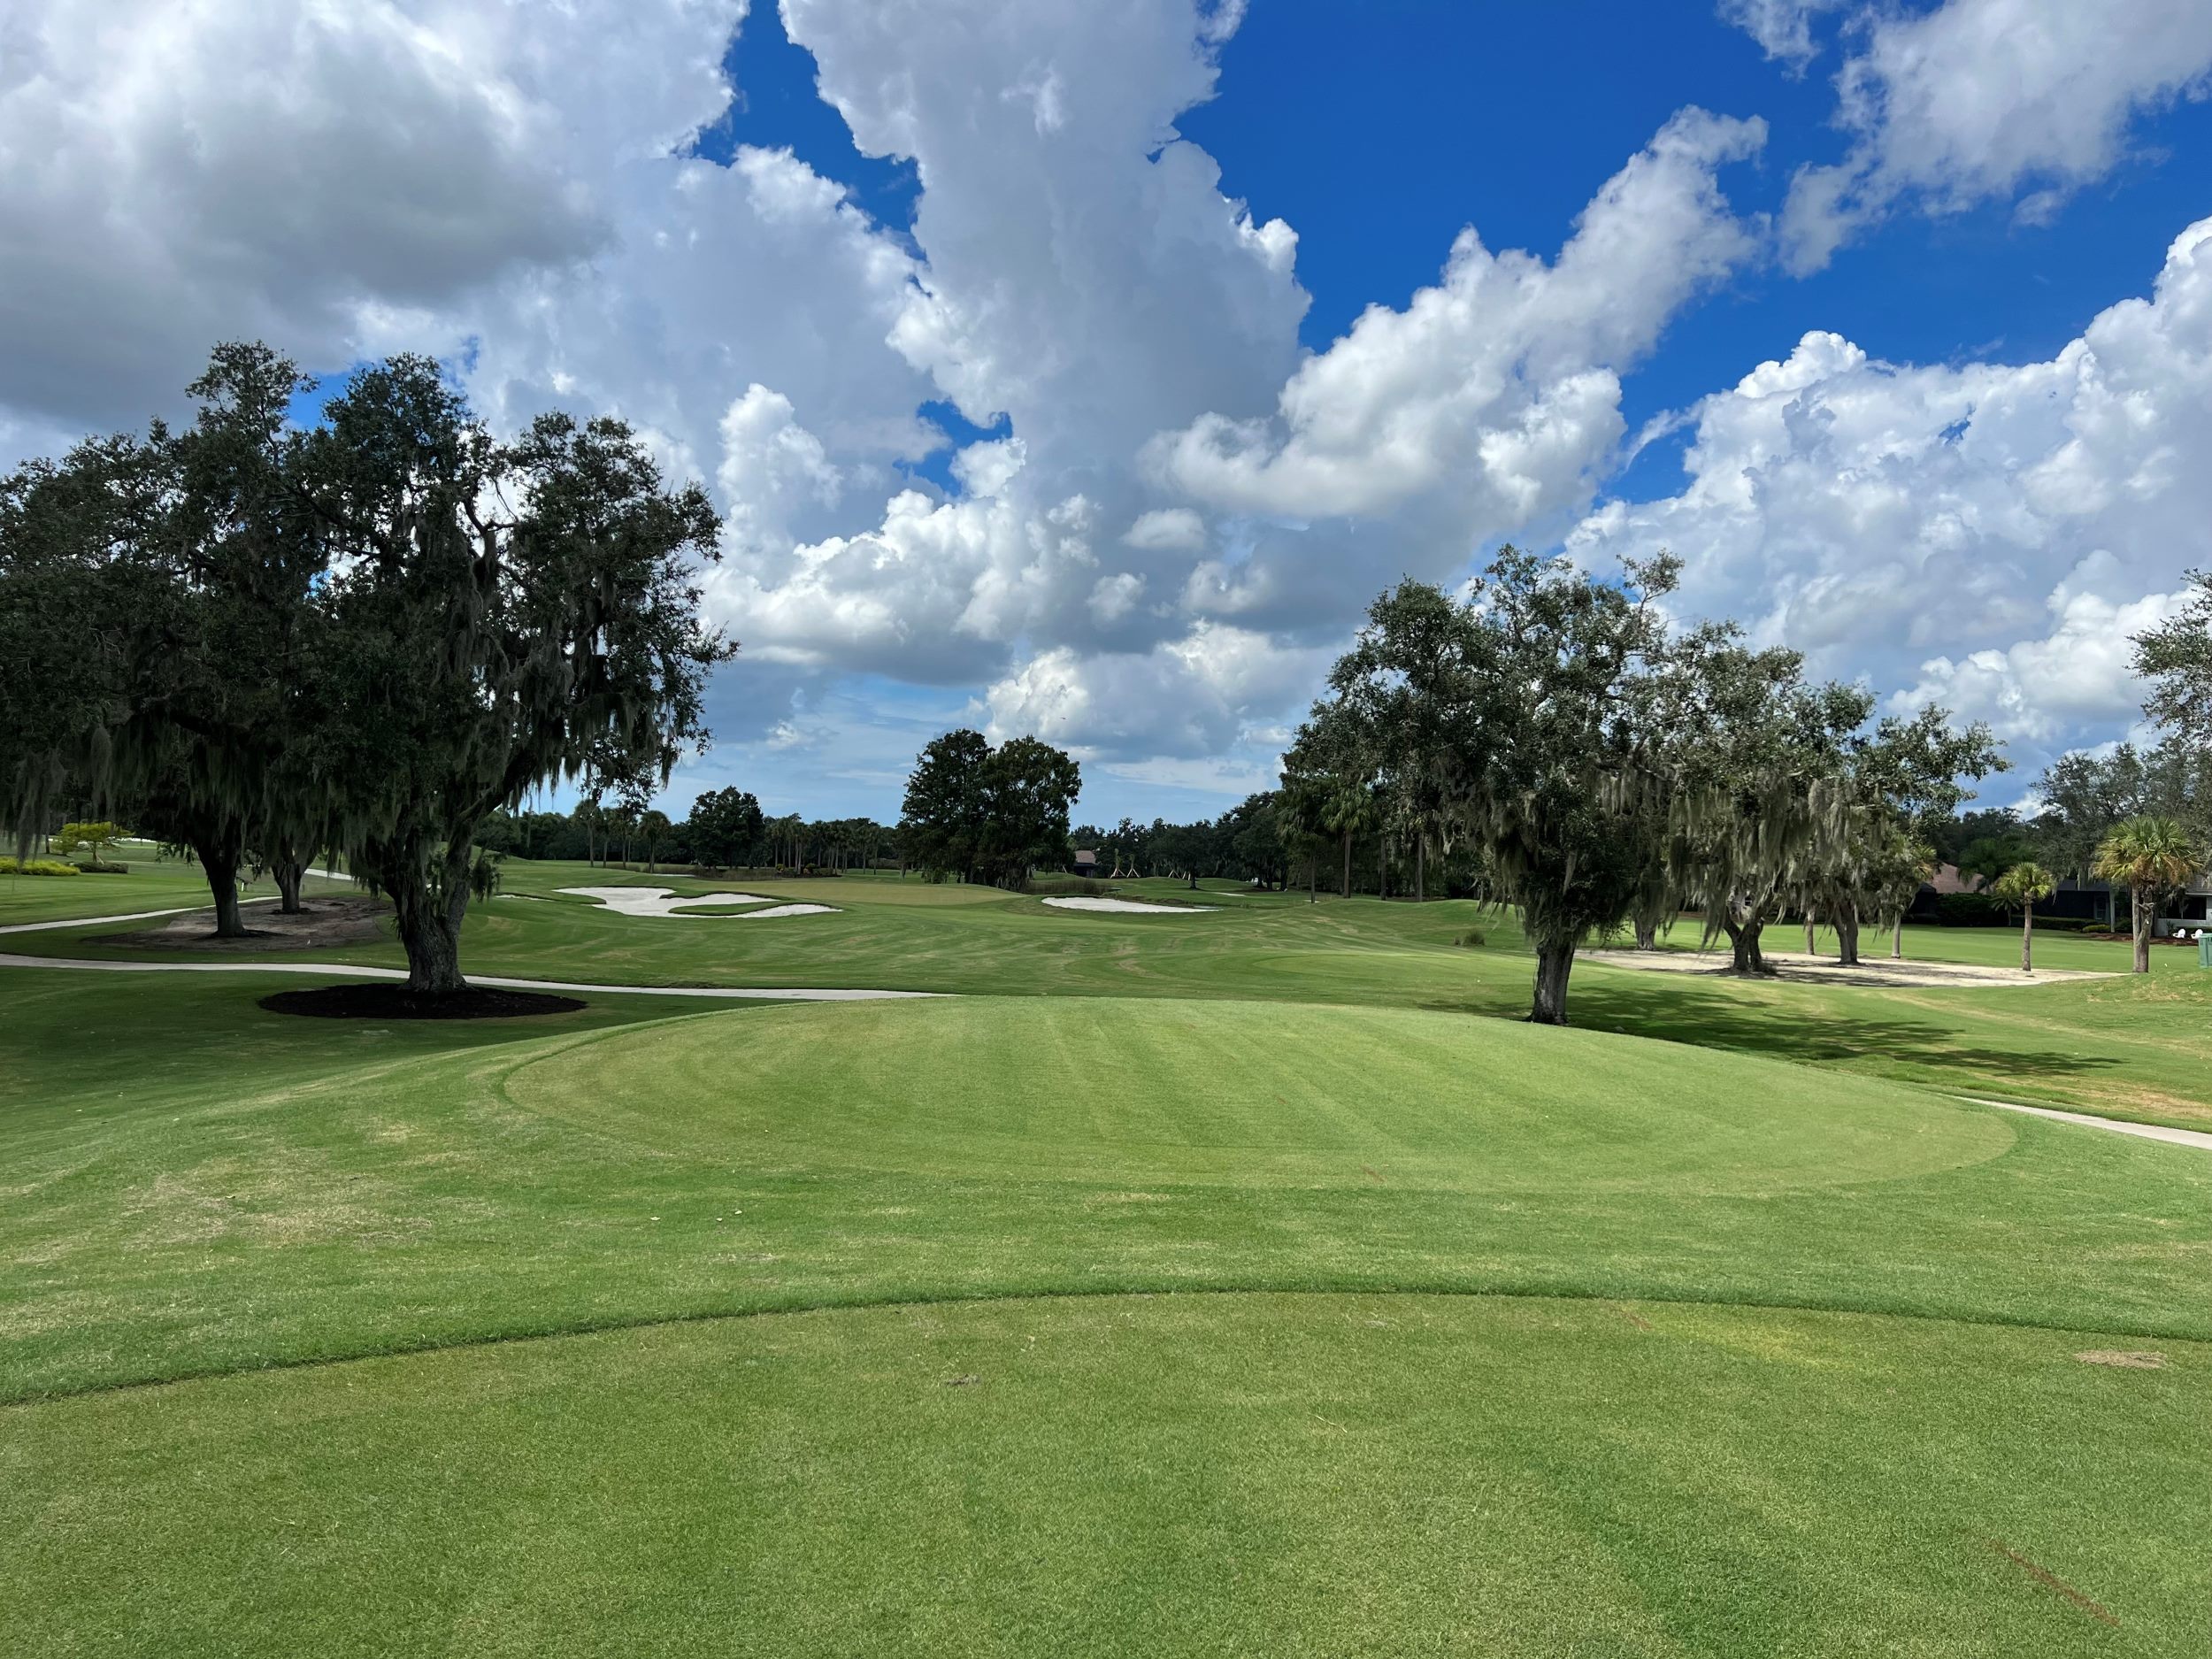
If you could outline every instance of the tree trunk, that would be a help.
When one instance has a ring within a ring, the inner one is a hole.
[[[302,890],[307,866],[305,859],[280,854],[273,865],[273,873],[280,892],[279,913],[289,915],[303,914]]]
[[[2150,972],[2151,907],[2141,887],[2131,888],[2131,912],[2133,936],[2133,973],[2147,974]]]
[[[1634,949],[1640,951],[1656,950],[1656,928],[1644,918],[1637,918],[1634,924],[1635,941]]]
[[[1573,958],[1573,947],[1571,943],[1540,945],[1530,1023],[1565,1026],[1568,983]]]
[[[1415,896],[1417,903],[1425,902],[1425,834],[1417,837],[1415,864]]]
[[[1812,956],[1816,954],[1816,919],[1813,911],[1808,906],[1803,918],[1805,941],[1805,954]]]
[[[1390,842],[1387,835],[1379,836],[1379,896],[1386,901],[1388,895],[1387,882]]]
[[[1891,954],[1893,960],[1902,960],[1902,929],[1905,918],[1901,911],[1894,919],[1892,933],[1892,946]]]
[[[1755,917],[1740,921],[1731,916],[1724,916],[1722,924],[1732,947],[1732,973],[1747,976],[1763,976],[1769,972],[1763,959],[1761,942],[1763,922]]]
[[[237,875],[242,852],[235,838],[219,840],[196,839],[193,844],[210,888],[214,911],[217,936],[224,938],[241,938],[246,935],[240,910]]]
[[[2024,972],[2032,972],[2032,902],[2024,902],[2024,915],[2022,945],[2022,968]]]
[[[1855,902],[1846,902],[1832,920],[1839,939],[1839,965],[1861,966],[1859,953],[1859,920]]]
[[[469,896],[468,877],[472,849],[465,843],[445,850],[442,895],[437,894],[423,872],[407,867],[388,871],[383,884],[394,900],[396,928],[408,959],[410,992],[441,995],[468,988],[458,965],[458,939]]]
[[[1350,893],[1351,864],[1353,841],[1352,833],[1348,830],[1344,833],[1342,840],[1342,860],[1341,896],[1348,900]]]

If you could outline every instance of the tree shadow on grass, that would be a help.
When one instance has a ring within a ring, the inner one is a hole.
[[[1953,1071],[1989,1082],[2011,1077],[2052,1079],[2093,1075],[2120,1064],[2110,1056],[2082,1056],[2020,1046],[2000,1048],[1974,1044],[1957,1031],[1921,1018],[1839,1012],[1807,999],[1802,1006],[1763,1002],[1700,987],[1624,983],[1631,976],[1607,976],[1571,988],[1569,1018],[1574,1026],[1816,1064],[1871,1062]],[[1428,1010],[1504,1018],[1516,1017],[1494,1002],[1424,1002]]]

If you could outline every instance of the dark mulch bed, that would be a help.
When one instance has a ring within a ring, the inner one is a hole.
[[[101,935],[87,942],[139,949],[175,949],[234,954],[326,949],[375,941],[382,937],[382,919],[389,909],[379,900],[364,896],[324,896],[305,901],[303,910],[288,916],[267,903],[250,904],[241,913],[249,925],[244,937],[225,939],[213,933],[212,910],[203,910],[175,916],[135,932]]]
[[[503,1018],[567,1013],[585,1009],[585,1002],[563,995],[488,987],[471,987],[459,992],[439,995],[418,994],[397,983],[385,982],[325,987],[277,993],[260,999],[259,1007],[271,1011],[318,1018],[393,1020]]]

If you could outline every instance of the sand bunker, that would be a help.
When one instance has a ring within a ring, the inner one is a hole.
[[[1199,905],[1167,905],[1108,897],[1070,896],[1047,898],[1041,901],[1047,906],[1067,910],[1122,913],[1179,914],[1211,910],[1216,907]]]
[[[767,919],[802,915],[837,913],[837,908],[816,903],[772,903],[762,895],[734,892],[722,892],[680,898],[671,889],[641,887],[564,887],[562,893],[591,898],[610,910],[630,916],[699,919]],[[769,908],[739,911],[702,909],[737,904],[765,905]]]
[[[1952,987],[2028,986],[2115,976],[2108,973],[2073,970],[2039,969],[2031,974],[2014,968],[1955,963],[1865,956],[1858,967],[1843,967],[1832,958],[1769,950],[1763,958],[1778,981],[1885,987],[1932,988]],[[1586,950],[1576,953],[1579,959],[1608,966],[1654,972],[1725,974],[1731,963],[1727,952]]]

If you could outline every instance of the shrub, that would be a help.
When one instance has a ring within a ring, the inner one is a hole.
[[[1112,891],[1108,883],[1087,878],[1063,876],[1033,877],[1022,890],[1037,896],[1106,896]]]
[[[1483,929],[1477,927],[1469,929],[1455,941],[1463,948],[1479,949],[1486,947],[1486,934]]]
[[[92,874],[117,874],[128,873],[129,867],[127,864],[96,860],[79,860],[74,863],[75,869],[81,873]]]
[[[77,865],[53,859],[19,860],[12,856],[0,856],[0,874],[12,874],[35,876],[75,876],[81,872]]]
[[[2016,918],[2016,912],[1989,895],[1979,894],[1949,894],[1939,895],[1936,902],[1936,920],[1939,925],[1947,926],[2001,926]]]

